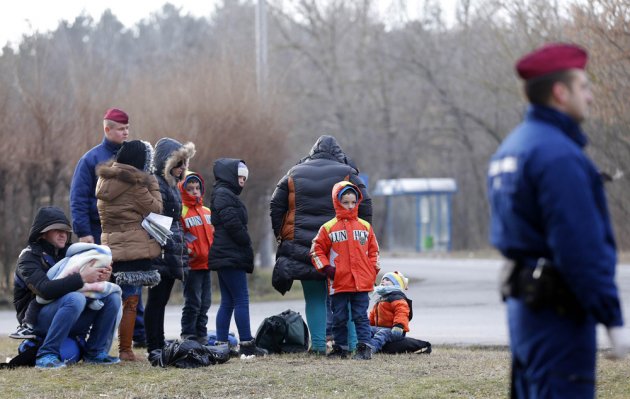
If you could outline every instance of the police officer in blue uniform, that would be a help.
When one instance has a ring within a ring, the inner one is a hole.
[[[575,45],[556,43],[544,46],[521,58],[515,68],[525,82],[524,86],[530,105],[524,119],[503,142],[490,161],[487,181],[491,215],[490,242],[508,259],[502,275],[502,293],[506,301],[512,358],[512,398],[593,398],[595,394],[596,324],[601,323],[607,328],[613,349],[611,354],[622,358],[627,348],[622,331],[623,322],[618,291],[615,283],[616,247],[601,177],[596,167],[583,151],[588,141],[579,124],[587,117],[592,98],[589,81],[584,69],[587,61],[587,52]]]

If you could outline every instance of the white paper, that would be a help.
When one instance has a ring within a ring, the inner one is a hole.
[[[154,213],[150,213],[143,221],[141,225],[161,246],[165,245],[168,239],[172,235],[172,231],[170,229],[173,219],[170,217]]]
[[[170,231],[171,225],[172,227],[173,218],[168,216],[163,215],[154,213],[151,212],[145,219],[147,219],[151,222],[158,225],[166,230]]]

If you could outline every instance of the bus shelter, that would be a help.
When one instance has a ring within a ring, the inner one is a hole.
[[[398,179],[386,179],[377,181],[375,188],[371,195],[385,198],[385,223],[384,228],[386,248],[391,251],[396,250],[404,251],[413,250],[417,252],[434,251],[446,252],[452,250],[451,231],[452,221],[451,217],[452,197],[457,191],[457,186],[455,180],[451,178],[402,178]]]

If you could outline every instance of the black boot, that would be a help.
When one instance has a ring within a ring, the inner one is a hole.
[[[253,339],[250,341],[240,341],[240,354],[248,356],[254,355],[255,356],[264,356],[268,354],[268,351],[265,349],[257,347]]]
[[[367,344],[363,343],[358,343],[357,347],[356,352],[353,357],[353,359],[358,360],[370,360],[372,357],[372,350]]]
[[[341,346],[334,344],[332,347],[332,351],[326,355],[328,359],[329,358],[335,359],[340,358],[338,359],[343,359],[347,358],[349,353],[348,350],[342,348]]]

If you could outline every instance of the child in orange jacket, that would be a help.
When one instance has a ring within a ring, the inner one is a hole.
[[[379,269],[379,247],[371,225],[366,221],[358,218],[358,206],[362,199],[361,193],[357,186],[347,181],[342,181],[333,186],[332,197],[336,217],[324,224],[313,241],[311,252],[312,261],[317,270],[326,274],[333,312],[333,335],[335,343],[329,357],[345,358],[348,354],[348,306],[350,306],[358,340],[357,351],[353,358],[363,360],[371,360],[371,350],[368,344],[371,338],[370,328],[367,312],[369,304],[368,293],[372,291]]]
[[[200,175],[194,172],[188,172],[184,180],[178,183],[182,199],[182,211],[181,222],[187,247],[189,272],[184,282],[184,294],[185,302],[182,313],[181,323],[182,327],[181,338],[196,340],[204,345],[208,343],[207,328],[208,317],[207,313],[211,304],[211,277],[208,262],[208,255],[214,239],[214,228],[211,222],[211,210],[203,205],[203,196],[205,189],[204,180]]]
[[[407,289],[408,285],[408,280],[401,272],[395,271],[387,273],[382,277],[381,284],[375,288],[376,296],[376,301],[370,312],[369,317],[371,328],[372,338],[369,343],[373,353],[379,352],[386,343],[402,340],[409,331],[409,321],[412,317],[412,301],[406,297],[403,291]]]

